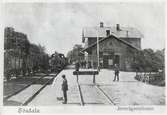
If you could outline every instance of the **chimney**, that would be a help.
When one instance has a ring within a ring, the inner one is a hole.
[[[103,28],[104,26],[103,22],[100,22],[100,28]]]
[[[119,31],[122,30],[120,28],[120,24],[116,24],[116,28],[118,32]]]

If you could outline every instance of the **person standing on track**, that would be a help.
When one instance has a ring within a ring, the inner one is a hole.
[[[119,80],[119,68],[117,64],[115,64],[115,69],[114,67],[115,74],[113,82],[114,81],[117,79],[118,82]]]
[[[63,104],[67,104],[67,97],[68,85],[67,80],[65,76],[66,75],[62,75],[63,80],[62,84],[62,88],[64,100]]]

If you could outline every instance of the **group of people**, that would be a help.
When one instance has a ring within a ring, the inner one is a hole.
[[[77,61],[76,60],[75,65],[78,64],[79,64],[80,68],[85,68],[83,69],[88,68],[86,69],[92,68],[91,62],[90,61],[80,60],[82,61]]]
[[[67,95],[68,87],[68,83],[65,75],[62,75],[63,82],[62,83],[63,98],[64,100],[63,104],[67,104]],[[115,73],[114,80],[112,81],[117,81],[115,80],[119,81],[119,71],[120,71],[118,66],[119,65],[115,64],[114,69],[114,75]],[[78,71],[79,71],[80,65],[81,64],[77,63],[75,65],[75,70]]]
[[[81,68],[86,68],[87,67],[87,63],[84,59],[83,61],[79,61],[81,62],[79,63]]]

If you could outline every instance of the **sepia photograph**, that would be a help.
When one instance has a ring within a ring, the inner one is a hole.
[[[18,3],[3,3],[1,8],[3,24],[3,38],[4,43],[3,62],[3,106],[6,107],[12,106],[17,107],[36,107],[41,106],[48,107],[69,107],[73,106],[82,107],[118,107],[117,110],[125,110],[127,106],[141,106],[145,107],[154,106],[166,106],[166,94],[165,90],[166,86],[165,77],[165,4],[162,2],[142,2],[138,3],[132,2],[85,2],[81,3],[77,2],[47,3],[38,2],[34,3]],[[26,110],[19,108],[24,113],[38,112],[40,110]],[[141,108],[144,110],[155,108]]]

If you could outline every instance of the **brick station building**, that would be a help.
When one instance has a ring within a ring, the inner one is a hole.
[[[99,27],[87,27],[83,28],[83,34],[82,32],[83,39],[82,37],[82,42],[85,43],[85,46],[83,51],[85,55],[85,59],[89,65],[94,68],[97,68],[98,61],[97,56],[97,35],[99,39],[99,59],[100,67],[103,68],[111,68],[111,70],[114,66],[114,64],[118,64],[121,70],[129,71],[133,70],[132,66],[131,65],[133,61],[135,61],[134,55],[138,52],[137,51],[141,49],[141,39],[143,36],[137,29],[128,27],[120,27],[120,25],[118,24],[114,27],[104,27],[103,23],[101,21]]]

